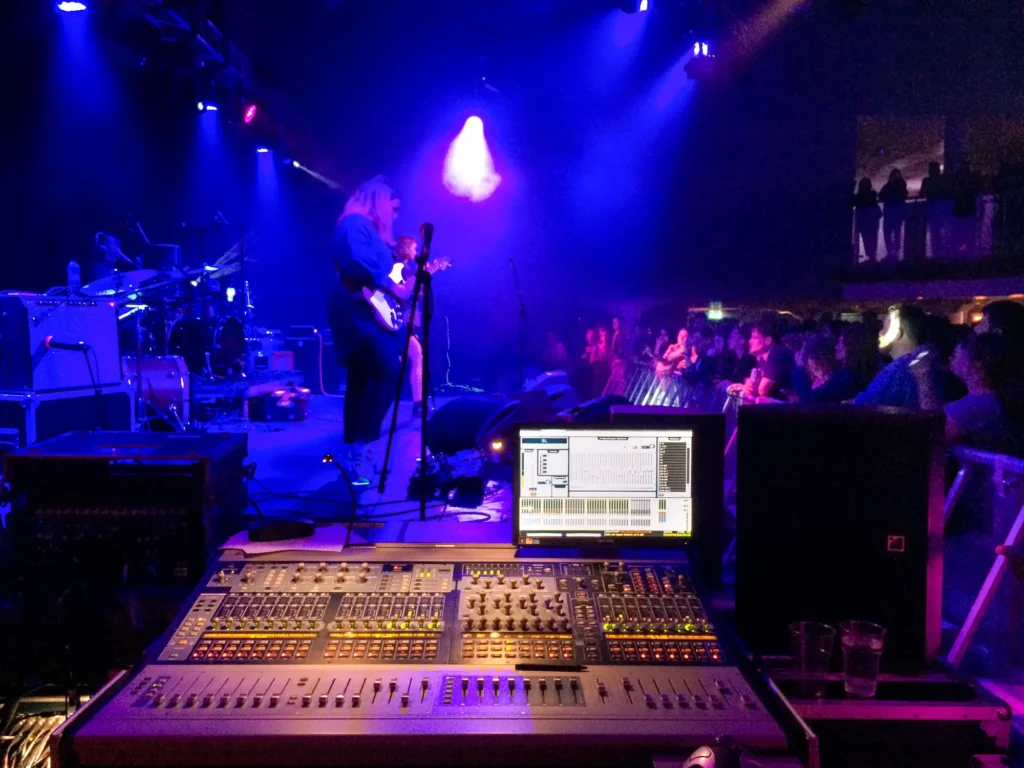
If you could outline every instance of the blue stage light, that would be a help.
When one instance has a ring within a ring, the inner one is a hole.
[[[270,151],[269,148],[265,147],[258,147],[256,150],[257,153],[262,154],[268,153]]]
[[[57,4],[57,10],[68,13],[69,12],[75,12],[88,10],[85,3],[66,0]]]

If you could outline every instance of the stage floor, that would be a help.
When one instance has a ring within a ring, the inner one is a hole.
[[[325,522],[349,517],[352,509],[351,492],[335,466],[322,462],[326,453],[342,453],[343,399],[339,397],[313,396],[308,419],[301,422],[250,423],[238,422],[212,426],[211,431],[248,431],[250,460],[256,463],[255,480],[250,485],[250,496],[264,514],[295,514]],[[419,519],[419,501],[408,497],[409,482],[416,470],[420,446],[419,419],[413,420],[409,401],[399,407],[399,417],[385,493],[378,493],[376,484],[357,492],[358,516],[363,521],[410,521]],[[430,500],[427,512],[430,521],[495,523],[509,530],[511,505],[510,468],[487,463],[483,470],[484,482],[483,500],[458,497]],[[463,460],[454,464],[460,472],[476,474],[473,463]],[[380,450],[382,457],[391,415],[389,411]],[[490,531],[485,538],[492,538],[498,531]],[[439,398],[436,406],[441,407],[446,400]]]

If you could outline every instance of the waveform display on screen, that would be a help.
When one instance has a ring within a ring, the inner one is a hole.
[[[657,457],[653,450],[623,450],[625,451],[573,452],[570,467],[570,492],[602,492],[623,493],[651,491],[656,487]]]

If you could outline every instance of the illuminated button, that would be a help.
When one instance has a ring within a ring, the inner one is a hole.
[[[365,572],[368,571],[370,566],[367,562],[363,562],[360,566],[361,570]]]

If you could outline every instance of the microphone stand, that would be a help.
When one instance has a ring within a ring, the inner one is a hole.
[[[416,258],[417,268],[411,301],[404,348],[402,355],[392,416],[377,493],[383,494],[386,486],[390,456],[397,427],[398,409],[404,383],[409,349],[414,330],[413,326],[419,301],[422,295],[422,361],[423,370],[421,396],[422,403],[420,449],[419,518],[421,522],[426,520],[427,496],[426,492],[427,458],[427,437],[429,378],[429,332],[433,311],[432,276],[427,267],[434,228],[432,224],[424,223],[421,227],[423,246]]]
[[[509,262],[511,268],[519,305],[518,310],[518,341],[517,356],[518,378],[518,390],[522,391],[525,384],[524,377],[524,349],[526,329],[528,323],[525,302],[514,258],[510,255]]]

